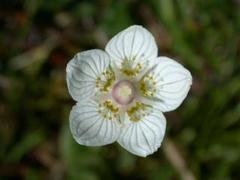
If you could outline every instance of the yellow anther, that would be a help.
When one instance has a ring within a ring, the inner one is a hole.
[[[116,119],[116,117],[117,117],[119,113],[119,109],[113,105],[111,101],[109,100],[106,101],[102,103],[102,104],[97,107],[99,107],[98,111],[99,115],[101,115],[104,119],[111,120]]]
[[[115,80],[115,75],[112,69],[109,66],[109,69],[108,69],[99,76],[101,77],[97,77],[96,80],[96,86],[100,91],[104,92],[108,92],[110,88]]]
[[[130,59],[124,59],[122,62],[121,67],[122,65],[121,70],[121,72],[126,75],[129,76],[133,76],[133,77],[137,75],[142,69],[142,65],[139,63],[138,63],[135,65],[133,65],[133,61],[136,59],[128,60]]]
[[[157,83],[156,80],[155,80],[153,75],[146,75],[139,83],[139,87],[140,91],[143,95],[148,97],[152,97],[156,94],[157,90],[157,86],[156,88]]]
[[[139,102],[136,102],[136,104],[130,108],[127,112],[128,115],[130,120],[134,122],[137,122],[141,120],[141,118],[142,118],[147,115],[148,115],[148,111],[150,107],[149,105],[143,104]]]
[[[117,107],[113,106],[112,102],[108,100],[103,103],[104,107],[113,113],[117,113],[119,110]]]

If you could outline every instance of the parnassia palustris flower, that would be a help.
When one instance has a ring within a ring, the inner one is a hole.
[[[72,97],[77,103],[72,109],[70,115],[70,129],[74,138],[79,144],[89,146],[100,146],[112,143],[116,141],[124,148],[133,154],[144,157],[156,151],[160,147],[165,133],[166,125],[166,120],[162,112],[172,111],[177,108],[183,101],[187,95],[192,83],[192,77],[189,71],[177,62],[167,57],[158,57],[158,49],[155,41],[151,33],[141,26],[133,25],[114,36],[106,45],[105,51],[97,49],[90,50],[78,53],[67,65],[67,83],[69,92]]]

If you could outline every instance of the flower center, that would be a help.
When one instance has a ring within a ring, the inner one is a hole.
[[[127,105],[131,103],[134,98],[134,87],[131,82],[130,82],[126,80],[121,80],[123,81],[120,81],[114,85],[112,92],[112,96],[117,103],[121,105]]]

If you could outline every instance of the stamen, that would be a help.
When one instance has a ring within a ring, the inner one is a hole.
[[[147,74],[149,75],[147,75],[144,77],[143,78],[139,83],[139,89],[142,94],[143,95],[147,97],[151,97],[155,96],[155,95],[157,91],[157,86],[156,88],[157,83],[153,76],[154,75]]]
[[[136,104],[129,109],[128,109],[127,113],[129,117],[129,120],[135,122],[136,122],[140,121],[143,117],[148,115],[151,109],[151,106],[149,105],[144,104],[140,102],[136,102]]]
[[[142,64],[134,62],[136,61],[135,57],[130,60],[128,59],[124,59],[122,62],[121,67],[121,71],[124,75],[132,77],[134,77],[139,74],[143,67],[142,68]]]
[[[104,101],[101,105],[100,103],[99,106],[98,112],[103,118],[108,120],[112,120],[117,118],[118,115],[119,117],[119,108],[115,107],[111,101],[110,100],[106,100],[108,101]]]
[[[96,86],[100,91],[104,92],[108,92],[110,89],[112,85],[115,80],[115,75],[112,69],[109,66],[109,69],[108,69],[99,76],[96,80]]]

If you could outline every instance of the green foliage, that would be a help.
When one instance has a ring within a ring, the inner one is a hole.
[[[68,94],[65,79],[65,70],[67,62],[79,51],[94,48],[103,48],[109,38],[131,24],[141,24],[153,32],[160,49],[160,55],[167,55],[178,60],[192,72],[193,78],[193,85],[189,95],[180,108],[174,112],[166,113],[168,123],[166,137],[172,139],[188,168],[197,179],[213,179],[220,180],[240,179],[240,85],[240,39],[239,35],[240,23],[239,0],[212,0],[208,1],[192,0],[183,1],[179,0],[146,0],[142,1],[132,0],[113,1],[109,0],[93,0],[89,1],[63,0],[48,1],[42,0],[27,0],[23,1],[0,1],[0,21],[2,25],[0,33],[0,52],[1,56],[0,65],[0,179],[82,179],[87,180],[110,179],[180,179],[181,170],[177,169],[174,164],[163,152],[163,147],[156,153],[144,159],[134,156],[115,144],[97,148],[84,147],[77,144],[73,139],[69,131],[68,120],[69,113],[74,103]]]

